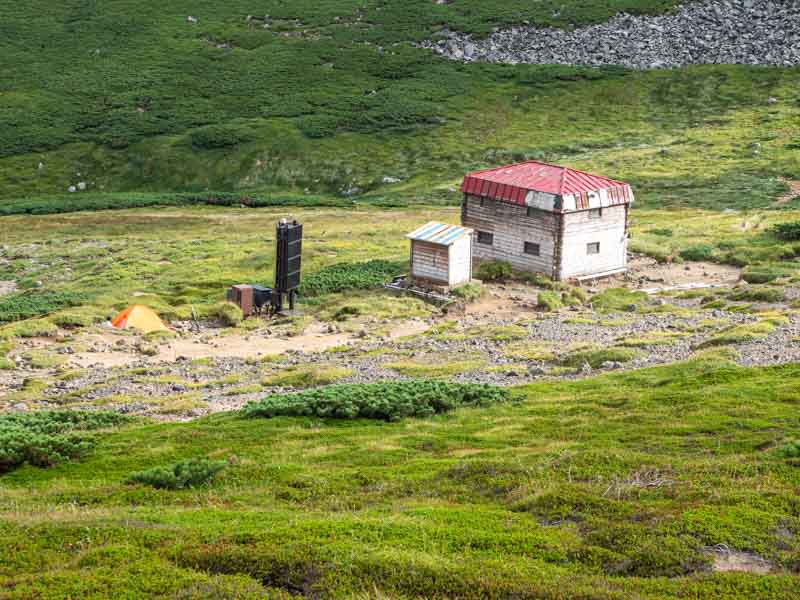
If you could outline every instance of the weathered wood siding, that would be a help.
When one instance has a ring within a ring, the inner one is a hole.
[[[413,278],[419,278],[443,285],[449,285],[449,256],[448,247],[415,240],[411,240],[411,273]]]
[[[462,224],[475,230],[472,253],[474,262],[502,260],[510,262],[515,269],[522,271],[537,272],[554,275],[554,252],[557,234],[559,214],[535,209],[529,217],[527,207],[485,198],[482,207],[480,197],[467,195],[462,206]],[[540,248],[539,256],[524,254],[524,241],[539,244]],[[494,237],[492,246],[477,242],[479,231],[492,233]]]
[[[472,274],[472,254],[471,250],[472,242],[471,236],[465,235],[453,243],[449,248],[449,282],[450,286],[456,286],[467,283],[471,280]]]
[[[564,214],[563,247],[560,274],[561,279],[600,273],[626,267],[627,257],[626,207],[623,205],[602,208],[601,218],[590,218],[590,211],[571,212]],[[587,244],[600,243],[600,254],[587,254]]]

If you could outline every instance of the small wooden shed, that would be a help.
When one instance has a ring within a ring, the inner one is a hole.
[[[458,286],[470,282],[472,277],[472,230],[464,227],[434,222],[430,222],[407,235],[411,244],[411,279],[418,284],[449,288]]]

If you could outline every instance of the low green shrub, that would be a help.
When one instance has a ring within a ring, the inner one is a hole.
[[[82,456],[94,446],[94,440],[86,432],[103,428],[117,426],[128,421],[129,417],[109,412],[58,411],[52,412],[13,413],[0,416],[0,473],[8,472],[26,463],[41,467],[47,467],[63,461]]]
[[[577,287],[573,287],[568,290],[565,294],[576,300],[580,304],[585,304],[590,300],[589,296],[587,292],[581,288]]]
[[[593,307],[597,310],[602,312],[615,311],[635,311],[638,305],[647,302],[648,298],[647,294],[643,292],[632,291],[625,288],[611,288],[593,296],[591,300]]]
[[[665,237],[673,237],[673,230],[668,228],[655,228],[645,232],[645,233],[658,236]]]
[[[748,267],[742,274],[742,279],[747,282],[753,284],[760,284],[769,283],[774,281],[791,273],[792,272],[780,267],[767,265]]]
[[[485,406],[510,400],[510,392],[504,388],[479,384],[463,384],[426,380],[411,380],[369,384],[336,385],[287,395],[273,395],[245,407],[244,414],[249,417],[310,416],[325,418],[348,419],[362,418],[389,421],[395,421],[410,417],[426,417],[467,406]]]
[[[605,349],[601,349],[580,351],[572,353],[563,357],[559,360],[559,364],[566,367],[579,368],[588,363],[593,368],[600,368],[604,362],[628,362],[642,356],[641,352],[633,348],[615,347]]]
[[[0,329],[0,339],[12,337],[28,338],[41,337],[51,337],[57,334],[58,328],[55,324],[48,319],[32,319],[13,323]]]
[[[189,135],[190,141],[193,147],[200,149],[217,149],[235,146],[252,138],[248,131],[242,127],[221,124],[219,125],[211,125],[192,131]]]
[[[353,374],[352,370],[339,367],[332,367],[318,366],[313,365],[305,365],[291,366],[276,374],[268,377],[263,380],[263,385],[273,387],[284,387],[303,388],[326,385],[333,383]]]
[[[785,295],[782,289],[765,287],[753,287],[751,288],[745,288],[740,290],[736,290],[730,294],[729,299],[737,301],[762,302],[773,303],[785,301]]]
[[[713,246],[706,244],[698,244],[680,251],[679,255],[685,260],[694,261],[707,261],[713,259],[714,250]]]
[[[223,302],[214,305],[207,310],[207,315],[212,318],[217,319],[224,325],[230,327],[235,327],[241,323],[243,319],[243,313],[240,307],[230,302]]]
[[[59,327],[66,328],[89,327],[94,321],[91,316],[74,312],[65,312],[53,316],[50,320]]]
[[[513,269],[511,263],[504,261],[492,261],[488,262],[485,262],[479,265],[475,274],[476,278],[485,281],[504,281],[510,279],[513,275]]]
[[[0,323],[19,321],[48,314],[64,308],[76,306],[83,303],[86,299],[84,295],[70,292],[61,292],[38,290],[33,290],[10,294],[0,298]]]
[[[484,291],[483,286],[479,283],[473,282],[462,285],[451,290],[452,295],[466,302],[473,302],[479,299],[483,295]]]
[[[540,291],[537,296],[537,307],[542,310],[549,311],[553,311],[557,310],[563,306],[562,297],[559,293],[551,291]]]
[[[793,221],[784,223],[776,224],[768,230],[779,239],[783,241],[796,241],[800,240],[800,221]]]
[[[127,482],[148,485],[158,489],[176,490],[201,486],[209,482],[223,469],[228,465],[228,461],[213,461],[207,458],[192,458],[164,467],[158,467],[134,473],[128,478]]]
[[[750,342],[765,338],[774,331],[775,327],[773,323],[766,321],[745,324],[734,326],[724,330],[718,334],[700,343],[696,348],[700,349],[709,347]]]
[[[776,452],[780,457],[785,458],[800,458],[800,440],[789,440],[777,448]]]
[[[304,278],[300,288],[300,295],[310,297],[356,289],[368,289],[378,287],[391,281],[395,277],[403,273],[409,267],[405,261],[372,260],[358,263],[340,263],[325,267],[319,271]]]

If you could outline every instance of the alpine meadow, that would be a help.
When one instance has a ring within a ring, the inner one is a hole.
[[[795,0],[403,0],[172,0],[69,0],[58,2],[0,0],[0,599],[279,599],[800,600],[800,4]]]

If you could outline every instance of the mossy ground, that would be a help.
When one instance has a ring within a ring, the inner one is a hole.
[[[196,589],[201,597],[264,597],[269,589],[331,597],[494,597],[679,598],[687,593],[704,598],[792,598],[796,591],[800,525],[796,506],[797,468],[776,449],[800,435],[795,407],[800,376],[796,366],[746,370],[709,357],[693,362],[576,382],[538,384],[521,389],[526,399],[517,403],[392,424],[362,421],[342,422],[300,418],[244,419],[231,414],[180,424],[138,424],[100,438],[98,447],[85,459],[46,470],[24,467],[0,479],[0,536],[7,551],[0,555],[0,580],[6,597],[116,597],[134,594],[170,597]],[[133,472],[198,456],[230,463],[209,487],[171,492],[124,483]],[[706,549],[717,544],[762,556],[774,566],[770,576],[712,572]]]

